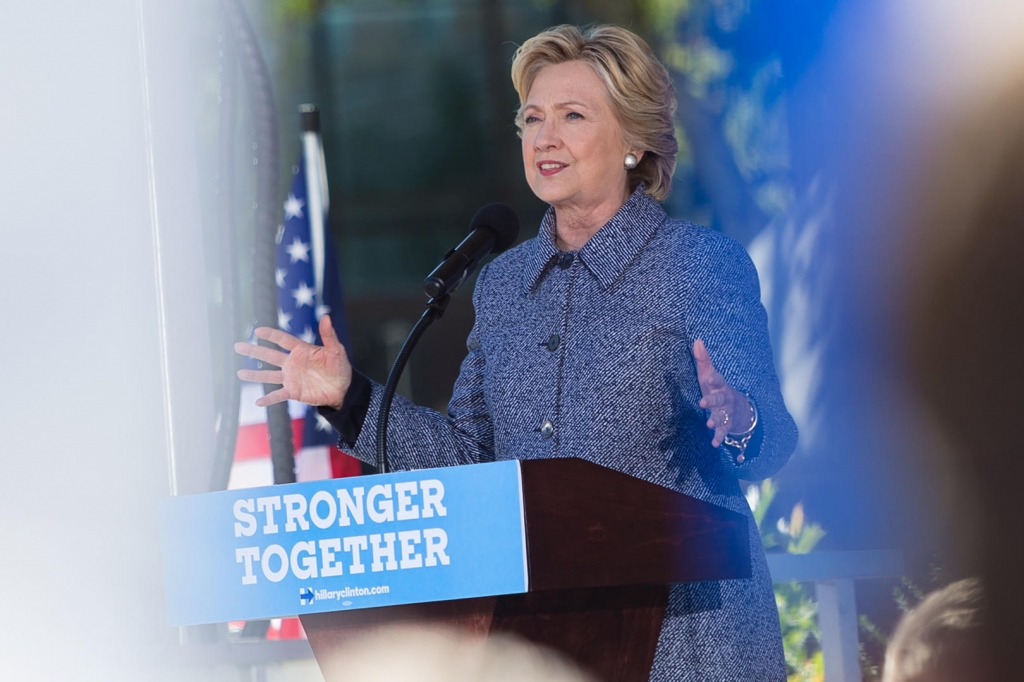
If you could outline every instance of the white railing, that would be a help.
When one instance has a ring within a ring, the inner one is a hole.
[[[768,564],[774,582],[814,582],[818,604],[818,616],[826,682],[861,682],[859,654],[858,621],[855,600],[854,581],[860,579],[892,578],[902,576],[904,572],[902,551],[897,550],[871,550],[865,551],[814,552],[807,554],[768,554]]]

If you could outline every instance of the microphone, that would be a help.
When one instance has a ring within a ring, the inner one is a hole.
[[[515,242],[520,227],[516,213],[506,205],[495,203],[484,206],[474,216],[471,222],[469,235],[456,247],[447,253],[444,260],[424,281],[424,288],[430,299],[425,310],[405,341],[393,365],[384,388],[377,417],[376,445],[378,473],[388,473],[389,469],[387,454],[387,428],[392,402],[399,379],[417,342],[428,327],[443,315],[450,301],[449,295],[463,282],[485,256],[492,252],[501,252],[507,249]]]
[[[424,281],[425,292],[431,298],[441,298],[455,291],[476,268],[481,260],[491,252],[499,253],[509,248],[517,239],[519,228],[519,220],[514,210],[504,204],[492,203],[480,208],[471,221],[470,234],[457,246],[447,253],[442,263],[436,267]]]

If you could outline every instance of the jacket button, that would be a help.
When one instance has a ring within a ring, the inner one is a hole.
[[[547,347],[549,351],[554,352],[559,347],[560,343],[560,338],[558,334],[552,334],[549,338],[547,342]]]
[[[562,253],[558,260],[558,264],[561,269],[567,269],[571,266],[574,259],[574,254],[567,252]]]
[[[554,427],[553,423],[548,420],[543,422],[541,429],[541,434],[544,439],[549,438],[553,435]]]

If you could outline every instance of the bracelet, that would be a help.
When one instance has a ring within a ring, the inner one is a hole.
[[[755,403],[749,394],[744,394],[748,400],[751,411],[751,426],[744,432],[737,434],[726,434],[723,441],[724,445],[739,451],[734,458],[737,464],[743,464],[746,459],[745,455],[745,451],[751,440],[759,421],[759,416]]]

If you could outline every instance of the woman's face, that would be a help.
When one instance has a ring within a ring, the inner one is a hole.
[[[567,207],[587,211],[609,202],[623,203],[628,196],[624,158],[629,150],[624,141],[622,130],[613,112],[607,90],[596,72],[588,65],[578,60],[545,67],[538,72],[522,110],[523,123],[522,147],[526,179],[537,197],[557,208]]]

